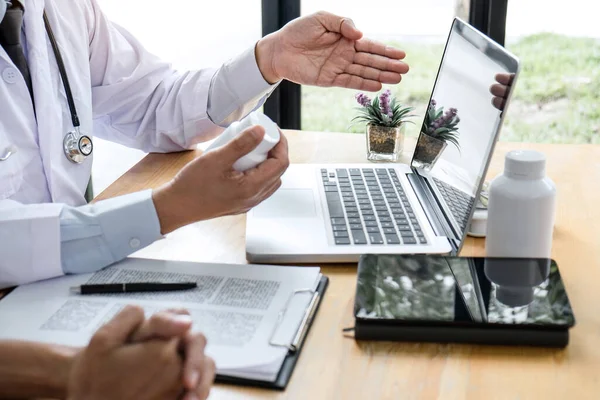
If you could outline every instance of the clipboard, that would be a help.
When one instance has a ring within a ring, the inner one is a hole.
[[[288,344],[270,342],[274,346],[288,347],[288,354],[285,359],[275,381],[271,382],[220,375],[216,376],[215,382],[220,383],[279,390],[284,391],[290,380],[296,364],[299,358],[304,343],[321,303],[329,282],[328,277],[322,275],[316,289],[315,290],[301,289],[294,292],[290,298],[290,301],[297,293],[305,293],[308,291],[314,293],[299,328],[292,342]],[[282,310],[280,317],[284,316],[287,305]],[[277,329],[278,325],[276,325],[273,332]]]

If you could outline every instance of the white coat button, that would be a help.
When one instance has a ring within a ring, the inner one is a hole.
[[[139,247],[141,243],[139,239],[137,238],[132,238],[129,243],[130,247],[133,248],[137,248]]]
[[[16,82],[17,82],[20,73],[14,68],[8,67],[10,68],[5,68],[2,73],[2,76],[4,80],[8,83],[12,84]]]

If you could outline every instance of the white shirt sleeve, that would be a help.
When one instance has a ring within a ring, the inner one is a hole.
[[[152,198],[152,190],[147,190],[79,207],[73,207],[62,204],[38,204],[26,205],[10,200],[0,200],[0,289],[55,277],[65,274],[94,272],[122,259],[161,238],[160,225]]]
[[[52,278],[63,274],[60,259],[60,227],[59,216],[62,210],[63,206],[59,204],[42,204],[27,206],[12,200],[5,199],[0,201],[0,289],[30,282]]]
[[[226,63],[219,69],[202,69],[195,71],[178,71],[146,50],[131,34],[121,27],[110,22],[101,11],[96,0],[91,0],[93,14],[90,19],[90,74],[92,89],[94,132],[96,136],[149,152],[168,152],[190,148],[197,143],[215,138],[230,123],[260,106],[266,97],[277,86],[268,84],[260,74],[252,48]]]
[[[60,227],[61,261],[63,272],[69,274],[74,274],[94,272],[120,260],[162,238],[158,216],[152,198],[152,190],[146,190],[78,207],[69,207],[65,206],[60,215]]]
[[[259,108],[280,83],[270,85],[263,77],[257,64],[255,53],[255,46],[247,50],[239,56],[223,64],[214,76],[211,83],[208,99],[208,115],[215,124],[225,127],[233,122],[241,119],[252,111]]]

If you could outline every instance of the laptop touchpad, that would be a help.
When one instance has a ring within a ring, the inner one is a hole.
[[[254,216],[260,218],[304,218],[316,216],[316,211],[313,190],[309,189],[281,189],[254,209]]]

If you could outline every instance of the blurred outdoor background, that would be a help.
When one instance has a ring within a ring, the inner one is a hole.
[[[508,0],[506,31],[506,47],[522,60],[522,70],[500,140],[513,141],[571,143],[600,143],[600,24],[597,20],[600,4],[595,0]],[[112,20],[128,29],[152,52],[169,61],[178,69],[195,69],[217,66],[254,44],[262,36],[261,0],[223,0],[219,2],[200,0],[178,0],[171,2],[152,0],[98,0],[104,11]],[[401,0],[370,2],[355,0],[301,0],[301,14],[306,15],[322,9],[353,19],[357,27],[367,36],[405,49],[411,69],[400,84],[389,87],[401,102],[416,108],[415,124],[408,129],[408,134],[416,136],[434,81],[448,31],[455,15],[468,19],[468,0]],[[301,129],[316,131],[364,132],[364,126],[349,126],[355,113],[354,90],[302,87]],[[93,172],[94,186],[96,195],[143,157],[143,153],[97,139]]]

